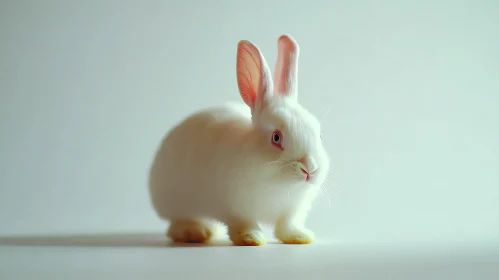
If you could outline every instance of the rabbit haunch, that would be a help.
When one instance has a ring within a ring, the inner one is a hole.
[[[268,66],[260,50],[251,41],[240,41],[238,45],[236,65],[239,93],[245,104],[229,104],[200,111],[188,117],[169,132],[158,150],[150,171],[150,193],[153,206],[160,217],[169,222],[168,237],[179,242],[205,242],[211,239],[219,229],[219,223],[227,225],[229,237],[235,245],[263,245],[267,241],[259,225],[273,225],[275,235],[282,243],[295,244],[311,243],[314,238],[314,233],[305,227],[305,221],[312,204],[326,178],[329,168],[329,160],[321,141],[320,123],[312,114],[298,103],[297,79],[299,48],[292,36],[284,35],[278,39],[278,55],[273,83]]]

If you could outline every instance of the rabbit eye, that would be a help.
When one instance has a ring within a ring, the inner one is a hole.
[[[282,134],[279,130],[275,130],[272,134],[272,136],[271,140],[273,145],[281,149],[283,149],[281,144],[283,139]]]

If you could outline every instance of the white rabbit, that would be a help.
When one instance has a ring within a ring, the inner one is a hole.
[[[322,144],[319,121],[297,102],[297,79],[299,47],[290,35],[282,35],[278,41],[278,53],[274,87],[268,65],[259,49],[250,40],[239,41],[237,49],[237,81],[240,95],[246,104],[230,104],[197,112],[186,119],[170,131],[160,146],[150,171],[150,192],[152,203],[159,216],[170,223],[167,233],[172,240],[178,242],[205,242],[213,238],[218,225],[226,224],[231,241],[236,245],[265,245],[267,240],[258,224],[274,226],[275,237],[285,244],[306,244],[314,242],[314,233],[305,227],[305,221],[312,203],[316,197],[329,170],[329,159]]]

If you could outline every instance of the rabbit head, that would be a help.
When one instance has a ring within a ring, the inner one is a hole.
[[[237,82],[241,98],[251,110],[252,122],[256,130],[268,139],[268,145],[272,145],[278,161],[290,167],[286,169],[287,177],[299,181],[306,182],[316,185],[322,184],[326,177],[329,170],[329,159],[323,146],[321,136],[321,125],[317,118],[298,103],[298,86],[297,82],[299,47],[295,40],[290,35],[283,35],[278,40],[278,54],[273,81],[268,66],[262,54],[256,45],[247,40],[240,41],[237,50]]]

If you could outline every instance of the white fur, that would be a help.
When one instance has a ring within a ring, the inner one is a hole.
[[[314,237],[312,232],[305,228],[305,220],[309,210],[329,170],[329,159],[321,142],[320,125],[317,119],[305,109],[293,98],[277,95],[266,100],[263,109],[257,114],[252,114],[248,107],[243,104],[229,104],[204,110],[190,116],[171,130],[162,142],[150,170],[150,192],[152,203],[159,216],[172,223],[169,232],[170,237],[179,241],[204,241],[214,234],[216,222],[220,222],[228,226],[230,239],[237,245],[265,245],[266,239],[259,227],[258,223],[275,226],[275,236],[285,243],[311,243]],[[271,136],[274,129],[280,129],[283,135],[282,151],[271,144]],[[313,165],[317,168],[308,182],[301,168],[310,168],[297,161],[305,157],[307,165]],[[191,237],[200,233],[200,238]]]

